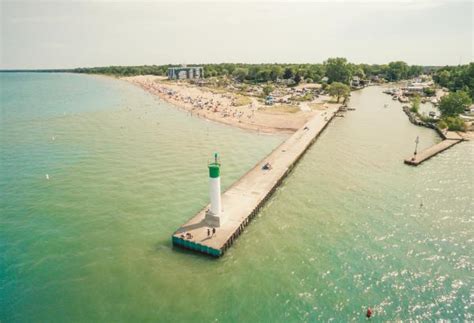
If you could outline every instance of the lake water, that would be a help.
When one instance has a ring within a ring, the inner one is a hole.
[[[254,221],[223,258],[214,259],[172,248],[171,241],[172,232],[207,203],[207,162],[217,150],[221,155],[223,188],[230,185],[286,138],[281,135],[264,135],[232,128],[192,117],[124,82],[102,77],[68,74],[29,74],[1,73],[0,78],[0,322],[52,321],[164,321],[278,322],[363,320],[367,305],[373,308],[377,319],[472,320],[474,216],[473,181],[473,142],[461,143],[416,168],[403,165],[403,159],[413,153],[415,137],[420,136],[421,149],[440,140],[433,131],[410,125],[400,106],[375,86],[354,93],[350,104],[358,109],[332,122]]]

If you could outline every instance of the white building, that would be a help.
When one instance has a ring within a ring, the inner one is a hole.
[[[179,67],[172,67],[168,68],[168,79],[199,79],[204,78],[204,74],[203,67],[198,66],[190,67],[183,66]]]

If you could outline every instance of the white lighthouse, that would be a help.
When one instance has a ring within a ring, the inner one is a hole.
[[[220,216],[222,212],[221,197],[220,172],[220,163],[218,159],[218,155],[216,152],[214,155],[214,161],[208,164],[209,172],[209,185],[210,203],[210,207],[206,214],[206,220],[210,226],[219,226],[221,221],[220,220]]]

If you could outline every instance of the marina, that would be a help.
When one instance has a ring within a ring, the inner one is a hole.
[[[220,214],[220,223],[216,224],[215,217],[210,216],[208,211],[213,205],[208,205],[173,233],[172,239],[173,245],[217,257],[222,256],[231,246],[235,240],[239,236],[291,170],[301,157],[336,114],[339,108],[332,107],[317,115],[304,126],[296,132],[242,177],[226,191],[222,195],[222,210]],[[215,164],[211,164],[210,169],[217,163],[217,159]],[[211,192],[211,203],[213,198]]]

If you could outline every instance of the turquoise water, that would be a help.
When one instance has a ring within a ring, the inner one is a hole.
[[[177,110],[124,82],[107,78],[66,74],[3,74],[1,79],[0,148],[0,322],[52,321],[169,321],[275,322],[363,320],[366,306],[372,306],[377,319],[472,320],[473,221],[473,143],[462,143],[416,168],[405,166],[401,161],[413,152],[415,136],[419,135],[422,149],[439,140],[432,131],[409,124],[399,105],[375,87],[354,93],[350,104],[358,108],[333,121],[256,219],[223,258],[216,260],[172,248],[169,237],[173,231],[207,202],[207,161],[215,150],[221,153],[223,165],[223,186],[227,187],[282,141],[284,136],[260,135],[197,119]]]

